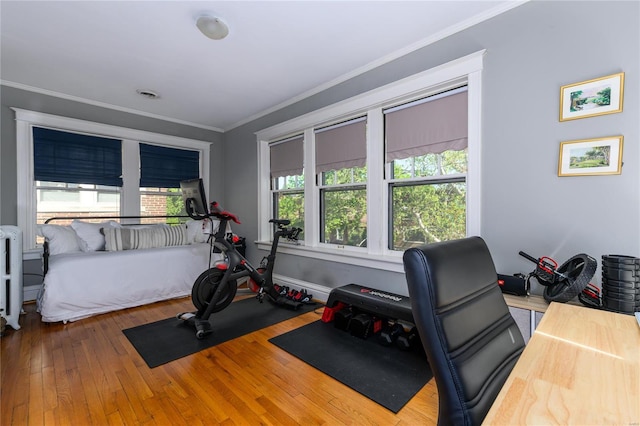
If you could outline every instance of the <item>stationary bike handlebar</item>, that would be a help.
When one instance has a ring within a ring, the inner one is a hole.
[[[193,207],[195,200],[190,198],[185,203],[185,209],[188,216],[195,220],[203,220],[210,217],[214,217],[222,221],[226,221],[231,220],[237,224],[241,224],[239,218],[234,214],[222,209],[217,201],[210,202],[209,212],[205,215],[196,214]],[[286,228],[291,222],[287,219],[270,219],[269,222],[277,225],[279,234],[284,237],[290,240],[297,240],[299,235],[303,229],[294,227],[290,228]]]
[[[210,216],[212,216],[222,220],[222,219],[231,220],[238,224],[241,224],[239,218],[234,214],[220,208],[219,204],[216,200],[210,203]]]
[[[198,214],[193,207],[196,202],[195,198],[188,198],[185,202],[185,211],[189,217],[195,220],[202,220],[206,219],[210,217],[214,217],[221,220],[231,220],[238,224],[242,224],[236,215],[225,210],[221,209],[218,202],[214,201],[210,203],[209,212],[202,214]]]

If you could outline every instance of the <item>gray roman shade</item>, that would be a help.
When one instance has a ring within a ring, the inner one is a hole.
[[[303,147],[304,137],[302,135],[275,142],[270,145],[270,168],[271,178],[275,178],[287,176],[295,176],[303,174],[303,165],[304,161],[303,154]]]
[[[360,118],[323,128],[315,130],[316,162],[316,173],[355,167],[361,167],[366,165],[366,117]]]
[[[385,110],[386,162],[433,153],[437,154],[449,150],[461,150],[467,147],[468,122],[467,91],[466,87],[447,92],[397,107]]]

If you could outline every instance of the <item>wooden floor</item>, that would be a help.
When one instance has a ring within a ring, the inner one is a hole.
[[[25,305],[26,314],[20,317],[21,330],[15,331],[9,328],[1,339],[1,404],[0,419],[2,425],[210,425],[214,424],[279,425],[418,425],[435,424],[437,419],[437,390],[433,379],[397,414],[393,413],[271,344],[268,339],[319,319],[322,308],[153,369],[148,367],[120,330],[171,317],[178,312],[192,310],[190,299],[185,298],[105,314],[66,324],[47,324],[41,322],[34,304]]]

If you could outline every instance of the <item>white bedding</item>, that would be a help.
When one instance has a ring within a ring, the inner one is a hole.
[[[97,314],[183,296],[190,294],[195,279],[209,267],[209,257],[210,245],[203,243],[197,243],[189,245],[125,251],[105,251],[65,253],[49,257],[48,270],[44,279],[43,288],[37,300],[38,309],[44,322],[72,321]],[[221,254],[213,254],[212,263],[221,258]]]

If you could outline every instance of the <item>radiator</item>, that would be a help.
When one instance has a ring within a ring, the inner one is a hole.
[[[22,310],[23,298],[23,270],[22,247],[22,232],[17,226],[2,225],[0,231],[0,314],[12,328],[16,330],[20,329],[19,318]]]

